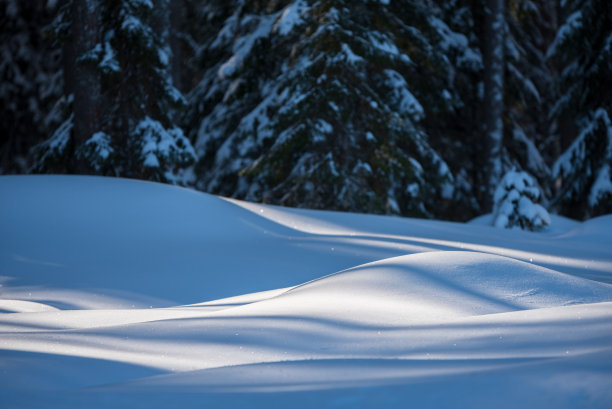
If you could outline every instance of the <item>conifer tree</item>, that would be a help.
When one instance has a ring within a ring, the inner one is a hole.
[[[119,0],[100,2],[94,0],[80,1],[74,0],[58,25],[67,28],[70,47],[64,47],[65,64],[74,74],[75,81],[68,91],[72,93],[73,109],[51,138],[38,147],[39,171],[52,170],[51,164],[61,162],[67,164],[67,171],[72,171],[142,178],[173,183],[181,182],[180,169],[190,164],[194,158],[193,148],[175,121],[174,112],[184,101],[182,95],[173,87],[170,72],[168,0]]]
[[[541,197],[541,193],[531,175],[523,171],[517,171],[513,169],[507,172],[502,179],[494,194],[493,225],[497,227],[508,228],[516,228],[533,231],[537,231],[551,224],[550,216],[544,207],[539,204]]]
[[[357,0],[292,0],[274,1],[238,0],[87,0],[40,3],[0,0],[3,39],[0,57],[2,125],[14,131],[2,142],[0,172],[24,171],[32,162],[26,151],[36,143],[34,171],[88,173],[124,176],[187,184],[186,173],[198,189],[229,196],[295,206],[460,219],[468,219],[490,207],[492,192],[504,170],[515,168],[533,174],[547,199],[553,192],[553,177],[559,187],[554,203],[558,211],[579,219],[612,211],[610,97],[604,92],[610,85],[610,6],[603,0],[564,0],[521,0]],[[184,100],[175,86],[188,95],[187,115],[180,115]],[[555,38],[556,13],[563,22]],[[197,155],[197,165],[182,174]],[[53,30],[45,29],[54,16]]]
[[[560,95],[550,114],[558,122],[560,132],[572,129],[574,138],[554,164],[552,175],[562,183],[555,201],[556,208],[564,214],[580,219],[612,212],[612,182],[611,178],[612,156],[612,95],[607,90],[612,89],[612,6],[607,0],[568,0],[563,2],[566,17],[548,51],[548,58],[559,66],[560,72],[559,84]],[[573,118],[569,124],[564,118]]]
[[[434,90],[444,90],[433,95],[437,103],[428,106],[423,124],[429,136],[430,143],[448,164],[455,178],[452,206],[439,213],[439,217],[458,220],[467,220],[482,213],[481,205],[478,200],[482,195],[480,187],[486,185],[484,156],[475,140],[482,132],[483,112],[483,61],[480,40],[483,36],[483,8],[481,0],[465,1],[437,0],[440,12],[431,16],[435,30],[432,40],[432,47],[438,49],[441,57],[438,63],[443,68],[439,77],[431,76],[423,79]]]
[[[57,8],[52,2],[44,2],[9,0],[0,0],[0,128],[2,132],[0,139],[0,173],[24,173],[31,167],[29,151],[31,147],[48,137],[48,130],[57,127],[61,121],[61,108],[54,106],[62,92],[61,52],[53,46],[52,31],[49,27]]]
[[[444,78],[443,53],[429,41],[436,33],[434,26],[438,21],[428,17],[428,9],[418,2],[337,1],[331,2],[296,1],[270,8],[253,1],[238,2],[230,14],[215,20],[223,22],[208,46],[209,65],[201,86],[191,95],[194,107],[202,119],[198,127],[196,148],[200,159],[197,170],[198,188],[231,196],[295,206],[426,216],[432,216],[453,193],[452,176],[446,164],[428,142],[428,137],[421,124],[429,106],[442,106],[444,87],[436,88],[429,77]]]
[[[491,120],[493,102],[492,47],[491,35],[493,19],[485,1],[441,1],[436,2],[442,10],[441,21],[438,25],[440,44],[445,50],[449,75],[446,88],[452,97],[447,100],[447,109],[429,110],[425,125],[433,144],[445,159],[456,177],[456,192],[452,217],[456,217],[457,209],[463,214],[473,215],[485,212],[495,189],[495,182],[490,180],[493,163],[502,171],[513,168],[530,170],[546,188],[550,175],[550,163],[553,151],[548,129],[547,111],[552,95],[552,74],[546,65],[544,54],[553,29],[549,2],[534,2],[530,0],[510,0],[498,26],[505,25],[505,37],[501,44],[504,50],[498,55],[504,55],[503,65],[497,63],[497,69],[502,68],[503,73],[498,75],[503,85],[497,93],[499,107],[496,112],[497,121],[486,124],[487,117]],[[501,121],[503,125],[503,138],[497,138],[496,159],[491,163],[491,143],[477,143],[478,136],[486,134],[488,128],[499,126]],[[485,81],[488,77],[489,92],[485,94]],[[486,71],[483,58],[486,54],[487,66]],[[542,147],[547,147],[545,155],[541,153]]]
[[[555,137],[550,131],[551,123],[548,114],[554,98],[553,73],[546,61],[546,51],[555,34],[555,18],[554,1],[509,0],[506,16],[507,32],[505,74],[506,81],[505,94],[506,103],[505,110],[506,129],[504,142],[510,167],[523,169],[535,176],[549,197],[551,173],[550,167],[556,154]]]

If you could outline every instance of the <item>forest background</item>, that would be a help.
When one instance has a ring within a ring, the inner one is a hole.
[[[612,4],[606,0],[115,0],[30,1],[0,0],[0,174],[29,173],[79,173],[136,178],[189,186],[207,192],[253,201],[300,207],[435,218],[463,221],[494,210],[494,195],[509,170],[532,175],[522,192],[538,191],[529,197],[554,212],[580,220],[612,212]]]

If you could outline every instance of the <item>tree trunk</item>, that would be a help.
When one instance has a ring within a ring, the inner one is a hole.
[[[484,72],[485,88],[484,105],[485,133],[484,140],[485,170],[484,174],[487,182],[486,190],[483,196],[483,210],[487,212],[492,210],[493,204],[493,194],[502,177],[503,122],[504,70],[505,13],[505,0],[485,0],[485,26]]]
[[[185,17],[186,11],[184,1],[175,1],[170,2],[170,47],[172,51],[171,69],[173,84],[176,88],[182,92],[189,91],[189,85],[185,80],[185,57],[186,53],[184,45],[184,41],[181,37],[182,32],[186,30],[185,25],[188,23]]]
[[[82,60],[84,55],[95,48],[98,43],[101,47],[100,7],[99,0],[72,0],[72,26],[74,62],[73,70],[74,76],[72,91],[74,95],[73,105],[74,121],[73,134],[75,149],[81,146],[96,132],[100,130],[101,116],[101,78],[95,61]],[[75,157],[73,171],[77,173],[89,173],[89,168],[86,162],[81,158]]]

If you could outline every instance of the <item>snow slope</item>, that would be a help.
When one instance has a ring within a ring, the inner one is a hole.
[[[76,176],[0,176],[0,406],[9,408],[226,407],[447,407],[608,408],[612,400],[612,215],[580,223],[554,217],[550,230],[538,233],[498,229],[476,222],[469,224],[281,208],[230,200],[165,185],[126,180]]]

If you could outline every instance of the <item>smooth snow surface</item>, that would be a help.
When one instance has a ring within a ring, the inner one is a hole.
[[[538,233],[497,229],[486,225],[491,216],[467,224],[282,208],[226,199],[170,186],[129,180],[68,176],[0,176],[0,390],[0,408],[152,408],[251,407],[448,408],[610,408],[612,399],[612,215],[580,223],[554,216],[551,228]]]

